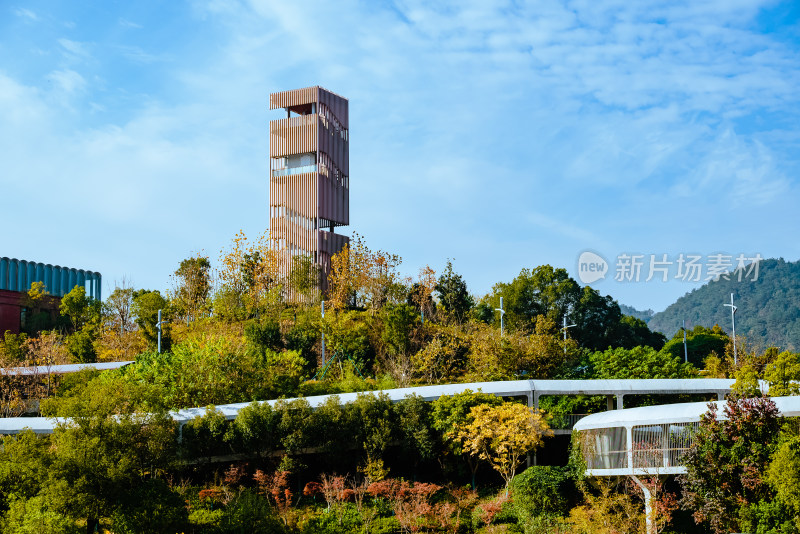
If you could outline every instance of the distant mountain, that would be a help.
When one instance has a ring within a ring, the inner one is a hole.
[[[636,318],[640,319],[647,323],[651,320],[655,313],[652,309],[642,311],[630,306],[622,304],[619,304],[621,312],[625,315],[632,316]]]
[[[699,324],[709,328],[718,323],[729,335],[731,331],[731,316],[730,307],[723,306],[730,303],[730,294],[734,293],[734,303],[738,309],[735,316],[737,336],[744,336],[753,347],[762,350],[770,346],[776,346],[783,350],[800,351],[800,262],[787,262],[782,259],[769,259],[760,261],[757,280],[753,281],[753,275],[743,276],[740,282],[737,273],[732,274],[729,280],[719,279],[691,291],[661,312],[655,314],[648,323],[651,330],[663,332],[669,339],[675,334],[685,318],[687,329]]]

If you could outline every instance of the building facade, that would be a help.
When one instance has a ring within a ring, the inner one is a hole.
[[[284,280],[290,275],[295,256],[306,256],[319,267],[320,275],[319,288],[326,290],[331,257],[342,249],[349,240],[346,236],[336,233],[336,228],[349,225],[349,155],[348,100],[320,87],[316,86],[270,94],[270,109],[285,109],[285,118],[270,121],[270,172],[269,201],[270,239],[273,250],[278,251],[279,273]]]
[[[3,257],[0,260],[0,337],[7,331],[18,333],[26,328],[28,316],[34,311],[25,306],[25,297],[33,282],[42,282],[50,296],[42,304],[42,309],[38,311],[57,315],[60,299],[76,286],[86,287],[86,295],[101,301],[101,288],[102,278],[100,273],[48,264]]]

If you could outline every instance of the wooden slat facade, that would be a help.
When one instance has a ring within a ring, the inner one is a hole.
[[[326,290],[331,256],[341,250],[349,238],[327,230],[349,224],[349,153],[348,100],[317,86],[270,94],[270,109],[287,109],[287,118],[270,121],[270,181],[269,196],[270,238],[273,246],[279,251],[281,277],[288,277],[294,254],[308,254],[321,267],[322,277],[320,288]],[[297,164],[298,158],[313,158],[313,164]],[[287,164],[291,157],[293,163]]]

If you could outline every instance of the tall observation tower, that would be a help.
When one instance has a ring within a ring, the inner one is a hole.
[[[320,290],[326,290],[331,256],[340,251],[349,240],[346,236],[335,233],[336,227],[349,225],[349,167],[348,100],[320,87],[316,86],[270,94],[270,109],[285,109],[285,118],[270,121],[270,185],[269,189],[270,223],[270,238],[273,248],[279,251],[280,275],[287,277],[292,267],[292,258],[297,255],[306,255],[321,268]]]

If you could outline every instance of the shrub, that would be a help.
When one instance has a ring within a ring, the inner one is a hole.
[[[532,518],[540,516],[563,516],[567,514],[577,492],[569,466],[532,466],[514,478],[511,485],[511,490],[514,501],[516,512],[522,525],[531,522]]]

